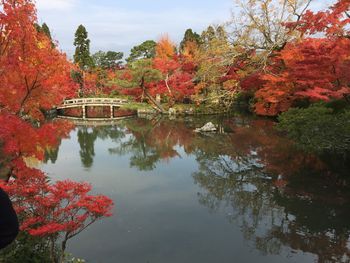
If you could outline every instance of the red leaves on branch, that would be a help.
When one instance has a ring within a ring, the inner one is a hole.
[[[159,70],[164,74],[171,74],[175,71],[181,67],[181,65],[177,56],[172,56],[174,57],[156,57],[153,62],[154,64],[154,68]]]
[[[89,225],[97,220],[110,215],[113,203],[109,198],[102,196],[95,196],[88,194],[91,190],[91,185],[84,183],[79,183],[68,180],[61,182],[51,183],[46,175],[39,170],[27,167],[25,159],[31,156],[42,161],[45,151],[51,148],[56,148],[63,137],[67,137],[73,127],[69,123],[60,121],[44,124],[39,128],[35,128],[26,122],[16,116],[4,113],[0,115],[0,122],[4,124],[0,128],[0,140],[3,144],[2,151],[9,159],[8,161],[12,176],[8,183],[1,183],[0,187],[4,189],[10,196],[21,221],[21,230],[26,231],[31,235],[44,236],[46,237],[51,235],[56,236],[63,233],[67,240],[79,233]]]
[[[90,184],[74,182],[69,180],[60,182],[50,183],[48,177],[39,170],[27,167],[27,163],[29,159],[43,160],[46,151],[58,147],[62,138],[68,137],[73,125],[63,121],[58,121],[42,124],[34,120],[42,121],[44,117],[43,110],[48,110],[61,103],[65,98],[75,96],[78,87],[70,78],[71,71],[74,67],[67,59],[65,55],[58,51],[49,38],[36,30],[35,25],[37,21],[35,7],[32,0],[1,0],[0,18],[0,141],[2,164],[7,168],[2,170],[2,176],[9,177],[9,183],[1,182],[0,185],[10,196],[21,221],[21,229],[32,235],[48,237],[53,244],[62,233],[62,255],[63,257],[66,242],[97,220],[111,215],[113,203],[108,197],[90,195],[91,188]],[[31,119],[35,126],[25,120]]]
[[[45,174],[39,170],[27,167],[24,159],[31,157],[42,160],[44,156],[45,150],[57,147],[61,139],[68,136],[73,126],[65,121],[58,121],[45,124],[38,128],[34,128],[33,126],[16,116],[4,113],[0,115],[0,122],[4,124],[0,128],[0,140],[2,143],[2,152],[8,156],[12,176],[8,183],[2,183],[0,187],[4,189],[12,198],[17,213],[22,220],[21,225],[21,229],[32,235],[47,236],[55,234],[65,233],[65,237],[69,239],[79,233],[92,223],[103,217],[110,216],[113,203],[109,198],[102,196],[93,196],[89,194],[91,187],[88,183],[79,183],[68,180],[51,184]]]
[[[29,115],[35,119],[43,119],[42,109],[47,110],[61,103],[64,98],[74,96],[77,88],[70,78],[70,72],[73,66],[67,59],[65,55],[53,47],[51,40],[45,35],[37,31],[34,25],[37,21],[35,7],[32,1],[28,0],[2,0],[2,4],[3,8],[0,12],[0,26],[1,30],[0,41],[0,107],[5,108],[10,112],[19,115]]]
[[[350,0],[339,0],[333,5],[328,10],[315,13],[309,10],[305,13],[300,21],[296,25],[295,23],[287,26],[295,27],[299,30],[304,33],[310,34],[314,34],[319,32],[323,32],[329,37],[340,37],[344,36],[349,35],[349,30],[348,26],[350,22],[350,18],[349,14],[350,8]]]
[[[349,33],[350,17],[349,13],[350,7],[350,0],[339,0],[327,10],[315,13],[309,10],[301,17],[300,21],[285,25],[301,32],[303,36],[307,36],[323,33],[325,38],[303,38],[298,41],[289,43],[280,51],[275,51],[272,57],[270,57],[270,66],[265,74],[261,77],[266,83],[254,94],[257,101],[255,105],[255,112],[260,115],[274,116],[294,106],[297,101],[301,99],[306,99],[311,102],[322,100],[327,101],[335,99],[342,99],[350,94],[350,52],[350,44]]]
[[[101,218],[111,216],[111,212],[113,205],[113,201],[104,196],[95,196],[88,194],[91,190],[91,184],[74,182],[69,180],[56,182],[57,183],[50,184],[46,175],[37,169],[25,168],[20,170],[16,179],[12,180],[7,184],[1,185],[2,188],[9,193],[13,201],[15,209],[20,218],[25,218],[21,224],[21,230],[35,236],[47,236],[62,233],[69,239],[79,233],[92,223]]]
[[[170,41],[168,37],[164,37],[157,43],[156,52],[156,56],[153,61],[153,67],[158,70],[163,74],[163,80],[156,83],[150,88],[150,92],[153,96],[157,94],[163,94],[167,96],[176,101],[181,102],[186,98],[194,94],[194,85],[193,81],[195,72],[194,71],[195,67],[190,57],[182,56],[175,53],[176,48],[174,44]]]
[[[14,115],[3,113],[0,116],[0,122],[4,124],[0,126],[0,133],[1,151],[6,157],[6,164],[10,173],[9,183],[1,182],[0,187],[8,193],[12,200],[16,211],[20,219],[21,226],[21,230],[35,236],[49,237],[51,242],[55,242],[60,235],[63,238],[62,251],[64,251],[66,241],[78,234],[90,225],[101,218],[111,216],[111,212],[113,205],[112,200],[107,197],[90,195],[91,185],[84,183],[80,183],[69,180],[51,183],[46,175],[38,169],[31,168],[27,166],[27,162],[28,158],[34,158],[39,160],[43,160],[45,151],[58,147],[61,139],[68,136],[73,126],[65,121],[56,121],[51,123],[43,124],[40,128],[35,128],[30,124]]]
[[[349,82],[350,84],[350,58],[349,54],[350,46],[350,39],[345,38],[335,39],[320,39],[310,38],[297,43],[290,43],[279,53],[275,63],[271,69],[271,73],[263,75],[263,78],[266,82],[262,89],[256,91],[256,98],[258,101],[255,106],[256,113],[263,115],[273,116],[287,110],[299,99],[307,99],[311,101],[339,99],[350,93]]]

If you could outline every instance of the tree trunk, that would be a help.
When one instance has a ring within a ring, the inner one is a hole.
[[[168,83],[169,79],[169,75],[167,74],[165,81],[166,86],[168,90],[170,96],[173,97],[173,94],[171,89]]]
[[[50,256],[52,263],[59,263],[58,260],[58,259],[55,252],[55,240],[52,238],[50,238]]]
[[[65,255],[65,253],[67,241],[66,239],[63,241],[62,242],[61,249],[59,257],[59,263],[64,263]]]
[[[144,97],[145,93],[144,95],[144,90],[142,90],[141,99],[140,98],[141,103],[144,101]]]
[[[160,103],[159,103],[149,94],[144,85],[144,77],[142,77],[141,81],[140,86],[143,92],[143,95],[147,95],[146,96],[150,101],[157,109],[160,113],[165,113],[165,111],[161,105]]]
[[[156,101],[145,89],[144,91],[146,96],[151,102],[151,103],[155,105],[157,109],[160,113],[165,113],[165,111],[161,105],[161,104]]]

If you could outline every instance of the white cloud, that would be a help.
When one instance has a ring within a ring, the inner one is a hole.
[[[65,10],[73,8],[77,2],[77,0],[36,0],[38,9],[43,10]]]

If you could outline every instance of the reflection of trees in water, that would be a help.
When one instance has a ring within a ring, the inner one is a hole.
[[[132,135],[127,136],[127,139],[119,142],[117,147],[112,148],[108,149],[110,154],[125,155],[131,153],[132,155],[130,158],[130,167],[136,167],[142,171],[150,171],[154,169],[156,164],[160,158],[156,150],[148,146],[146,142],[146,138],[150,133],[152,129],[152,123],[144,122],[140,119],[134,119],[124,123],[126,129],[123,131],[127,133],[132,133]]]
[[[236,155],[227,156],[223,155],[211,156],[199,152],[196,157],[199,164],[199,171],[193,174],[195,182],[202,187],[203,192],[199,193],[199,202],[214,211],[223,209],[231,222],[240,226],[245,238],[254,242],[256,248],[268,254],[279,254],[284,246],[297,250],[314,254],[318,256],[318,262],[350,262],[349,238],[350,234],[350,227],[348,223],[350,218],[350,196],[349,189],[338,184],[333,178],[327,182],[317,173],[295,174],[288,180],[288,185],[282,189],[273,185],[269,177],[265,174],[264,169],[259,163],[259,158],[253,154],[244,156]],[[303,167],[299,167],[300,171],[305,171]]]
[[[109,153],[121,155],[131,154],[130,161],[130,166],[138,168],[141,171],[150,171],[156,168],[156,164],[163,159],[169,159],[179,155],[177,151],[173,148],[179,143],[177,132],[176,134],[177,127],[169,121],[169,122],[156,118],[151,120],[143,119],[134,119],[125,122],[125,126],[129,134],[128,139],[120,143],[117,147],[109,149]]]
[[[130,167],[137,167],[141,171],[153,171],[156,167],[156,163],[159,161],[160,157],[159,153],[154,149],[150,147],[145,143],[145,139],[144,134],[140,134],[142,135],[136,139],[135,137],[131,137],[128,141],[121,143],[117,148],[109,149],[110,154],[114,154],[123,155],[128,153],[132,153],[132,156],[130,158]]]
[[[95,157],[94,145],[95,141],[97,138],[97,134],[95,130],[96,129],[91,130],[86,127],[82,127],[78,129],[78,134],[77,132],[78,137],[78,141],[80,146],[80,155],[82,163],[86,169],[92,167],[93,161],[94,155]]]
[[[314,156],[302,153],[293,147],[290,141],[282,137],[274,130],[272,122],[264,120],[252,120],[244,118],[229,118],[217,122],[223,129],[231,133],[197,134],[193,133],[193,129],[204,124],[209,119],[163,120],[156,119],[150,120],[136,118],[122,122],[115,127],[94,128],[95,135],[89,136],[95,140],[94,136],[103,139],[112,138],[116,145],[108,150],[111,154],[124,155],[130,154],[130,165],[142,171],[155,169],[158,162],[180,156],[176,149],[181,146],[187,154],[195,155],[199,166],[199,171],[193,174],[194,181],[203,189],[198,195],[200,203],[210,208],[213,212],[223,209],[231,222],[240,226],[246,239],[252,241],[256,248],[268,254],[279,254],[286,248],[307,252],[318,256],[318,262],[349,262],[349,248],[350,190],[346,187],[347,182],[331,175],[332,169],[327,169],[327,165]]]
[[[130,161],[130,166],[135,167],[143,171],[149,171],[155,169],[158,162],[171,159],[175,157],[181,157],[176,148],[178,146],[183,147],[186,153],[191,154],[197,147],[197,143],[202,144],[206,147],[211,147],[211,145],[206,143],[205,138],[197,140],[193,130],[197,127],[202,126],[206,120],[192,119],[182,120],[171,120],[158,117],[151,119],[146,119],[136,118],[124,121],[118,123],[119,132],[125,136],[119,136],[119,140],[115,140],[117,146],[109,148],[109,153],[113,154],[122,155],[131,154]],[[216,151],[217,148],[216,143],[207,151]],[[111,127],[101,127],[96,129],[108,131]],[[212,139],[216,142],[218,139],[214,136]],[[223,146],[228,147],[227,143],[223,142]]]
[[[99,127],[91,128],[84,126],[78,127],[78,132],[77,134],[80,147],[80,155],[82,164],[87,168],[91,168],[93,164],[93,160],[95,155],[95,149],[94,147],[96,139],[99,138],[103,140],[110,139],[115,142],[119,142],[125,136],[125,132],[122,128],[115,126],[103,126]]]
[[[147,123],[140,123],[137,118],[135,124],[133,121],[119,122],[117,126],[103,126],[91,128],[86,126],[80,126],[77,133],[79,145],[80,145],[80,155],[82,164],[87,168],[91,168],[92,167],[95,154],[95,143],[98,138],[102,140],[110,139],[118,146],[109,148],[109,153],[113,154],[124,155],[129,153],[133,153],[130,162],[131,166],[135,166],[142,170],[153,170],[155,167],[155,163],[159,161],[160,157],[157,151],[148,145],[147,140],[151,130],[152,126],[147,125]],[[134,128],[132,136],[130,133],[130,128]]]
[[[350,181],[332,176],[323,177],[318,173],[306,173],[303,171],[290,178],[289,183],[283,192],[279,192],[275,197],[277,203],[285,208],[286,213],[294,215],[295,219],[287,221],[288,229],[274,229],[271,235],[278,236],[279,240],[293,248],[317,254],[319,258],[319,262],[350,262],[350,190],[348,186]]]
[[[44,163],[48,163],[48,161],[51,161],[51,163],[55,164],[56,160],[57,161],[59,150],[60,145],[57,146],[57,147],[51,149],[47,149],[45,152]],[[59,145],[60,143],[61,143],[60,141]]]
[[[279,223],[278,218],[283,217],[283,209],[277,206],[273,199],[273,192],[271,188],[271,179],[265,174],[258,158],[253,151],[251,155],[231,157],[220,155],[209,158],[201,153],[197,154],[197,160],[199,164],[199,171],[193,174],[194,182],[206,190],[198,194],[200,203],[208,207],[213,211],[217,211],[223,209],[230,221],[240,226],[246,239],[251,240],[255,240],[256,246],[260,244],[257,243],[257,237],[264,234],[266,230]],[[266,253],[279,253],[281,248],[281,244],[271,239],[268,244],[266,242]]]

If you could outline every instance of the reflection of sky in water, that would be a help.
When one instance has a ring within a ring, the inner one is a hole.
[[[77,129],[71,133],[70,139],[63,140],[59,150],[58,158],[55,164],[48,163],[42,166],[53,180],[69,178],[78,181],[87,181],[92,184],[96,193],[101,193],[110,197],[115,201],[116,206],[113,217],[97,223],[70,242],[68,250],[76,256],[84,258],[92,262],[202,262],[270,262],[314,262],[316,257],[309,253],[305,253],[298,249],[292,249],[274,238],[270,240],[260,240],[259,237],[266,235],[276,227],[283,229],[287,232],[289,228],[283,221],[292,222],[297,218],[290,213],[284,214],[284,209],[271,200],[274,196],[269,175],[260,171],[264,168],[258,154],[255,150],[248,151],[248,157],[242,166],[225,155],[211,157],[195,151],[188,154],[183,146],[175,145],[173,149],[179,154],[175,157],[156,161],[155,169],[148,171],[141,171],[136,167],[131,167],[130,161],[134,153],[111,154],[111,149],[117,149],[124,143],[134,139],[134,135],[128,134],[122,139],[111,139],[106,136],[102,139],[97,137],[93,145],[94,149],[93,163],[90,168],[85,168],[81,161]],[[244,176],[247,182],[229,187],[233,179],[229,173],[223,177],[210,177],[210,172],[204,169],[212,166],[214,173],[220,174],[221,161],[227,164],[232,171],[247,172]],[[263,210],[256,215],[258,207]],[[88,129],[87,133],[92,133],[93,129]]]

